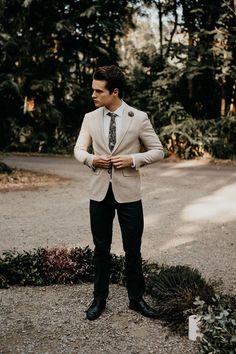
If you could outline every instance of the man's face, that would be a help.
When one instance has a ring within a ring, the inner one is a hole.
[[[103,106],[108,107],[112,105],[116,99],[117,97],[117,90],[114,90],[111,94],[109,91],[106,87],[107,82],[104,80],[93,80],[92,85],[93,94],[92,92],[92,98],[96,107],[101,107]]]

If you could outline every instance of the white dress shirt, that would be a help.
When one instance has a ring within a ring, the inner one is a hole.
[[[115,117],[116,125],[116,140],[118,140],[120,132],[121,132],[122,122],[124,118],[123,114],[125,105],[123,101],[122,100],[122,104],[113,112],[112,113],[116,114],[116,119]],[[105,107],[104,108],[104,115],[103,119],[104,125],[104,132],[107,144],[109,143],[109,130],[111,117],[109,115],[110,111]]]
[[[125,118],[123,112],[124,114],[124,111],[125,105],[123,100],[122,103],[114,112],[111,112],[117,115],[116,116],[115,120],[116,122],[116,140],[120,139],[119,138],[119,134],[120,134],[123,121]],[[109,114],[110,112],[105,106],[104,108],[104,115],[103,119],[104,125],[104,132],[107,144],[109,144],[109,132],[111,117]],[[133,162],[131,167],[135,167],[135,160],[133,155],[131,155]]]

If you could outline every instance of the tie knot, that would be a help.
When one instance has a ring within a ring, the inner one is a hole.
[[[110,113],[106,113],[113,119],[117,116],[117,114],[113,112],[108,112]]]

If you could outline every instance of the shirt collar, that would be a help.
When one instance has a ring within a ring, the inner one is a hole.
[[[111,113],[115,113],[117,116],[122,117],[125,106],[125,104],[123,100],[122,101],[121,107],[120,105],[114,112]],[[110,112],[105,106],[104,109],[104,116],[108,114]]]

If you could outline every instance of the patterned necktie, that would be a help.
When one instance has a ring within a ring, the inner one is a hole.
[[[116,143],[116,123],[115,119],[117,115],[115,113],[111,112],[110,112],[107,114],[111,117],[109,131],[109,147],[111,151],[113,150]]]

